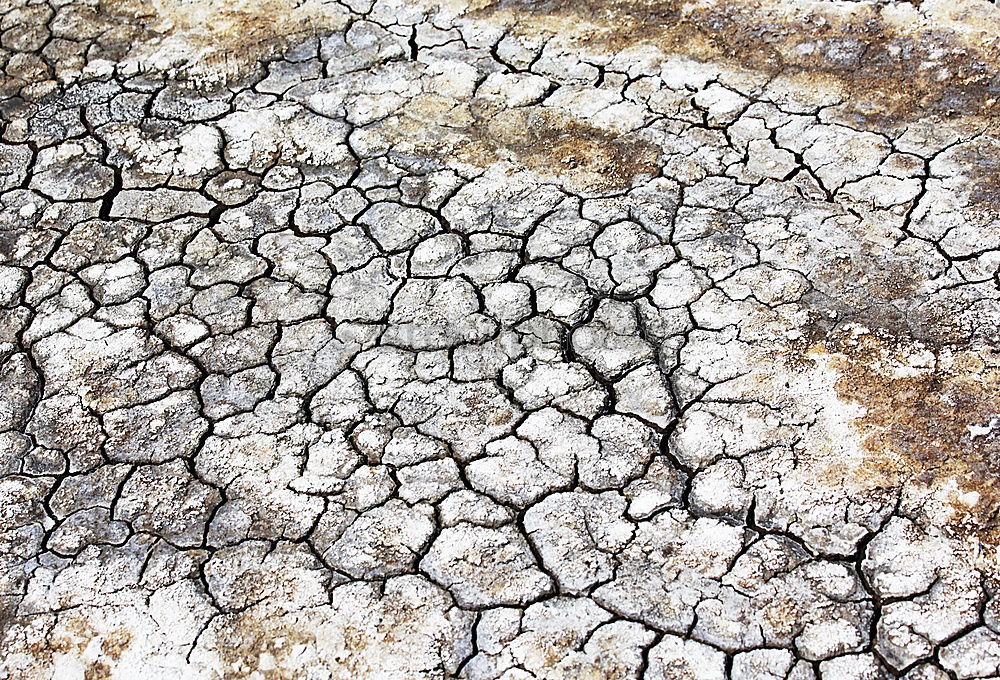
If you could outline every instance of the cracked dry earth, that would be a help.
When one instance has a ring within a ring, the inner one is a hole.
[[[981,0],[915,2],[588,0],[570,3],[473,0],[0,0],[0,677],[13,679],[578,679],[938,680],[1000,677],[1000,277],[999,11]]]

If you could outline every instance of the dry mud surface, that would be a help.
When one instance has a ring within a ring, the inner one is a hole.
[[[0,677],[15,680],[582,679],[938,680],[1000,677],[1000,129],[1000,11],[983,0],[869,2],[785,0],[499,0],[0,0]]]

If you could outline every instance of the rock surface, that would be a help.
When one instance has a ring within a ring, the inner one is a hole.
[[[24,679],[559,679],[938,680],[1000,677],[1000,198],[999,10],[984,0],[665,0],[661,1],[273,0],[4,0],[0,19],[0,677]]]

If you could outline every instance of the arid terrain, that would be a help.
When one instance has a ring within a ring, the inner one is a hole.
[[[0,0],[0,678],[14,680],[958,680],[1000,676],[1000,8],[984,0],[552,0]]]

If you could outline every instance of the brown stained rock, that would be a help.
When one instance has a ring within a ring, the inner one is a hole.
[[[1000,251],[997,112],[1000,9],[984,0],[582,0],[100,0],[10,0],[0,8],[0,540],[0,677],[395,680],[616,678],[959,679],[996,675],[1000,649],[1000,353]]]
[[[659,151],[654,145],[637,137],[621,136],[545,107],[527,107],[502,112],[478,121],[472,129],[472,137],[483,145],[488,153],[497,157],[510,157],[541,176],[561,179],[570,189],[595,193],[618,192],[629,189],[639,177],[648,178],[656,174]],[[488,156],[480,161],[491,162]]]
[[[838,398],[861,407],[863,414],[851,420],[861,439],[867,458],[855,469],[835,471],[868,488],[884,486],[954,487],[949,499],[953,515],[949,522],[957,532],[969,533],[995,546],[1000,540],[1000,489],[996,482],[1000,464],[1000,358],[992,347],[929,346],[876,332],[843,332],[810,350],[809,355],[834,369],[838,376],[835,385]]]
[[[761,86],[768,81],[794,92],[797,99],[841,106],[843,113],[859,122],[881,127],[930,115],[992,117],[1000,104],[992,77],[1000,54],[991,38],[1000,22],[987,3],[970,0],[952,3],[922,3],[920,7],[902,4],[822,2],[797,4],[770,0],[752,3],[717,0],[706,2],[634,0],[572,2],[515,0],[492,4],[478,13],[507,21],[518,33],[552,35],[577,47],[612,52],[648,45],[668,53],[714,63],[723,62],[760,75]]]

